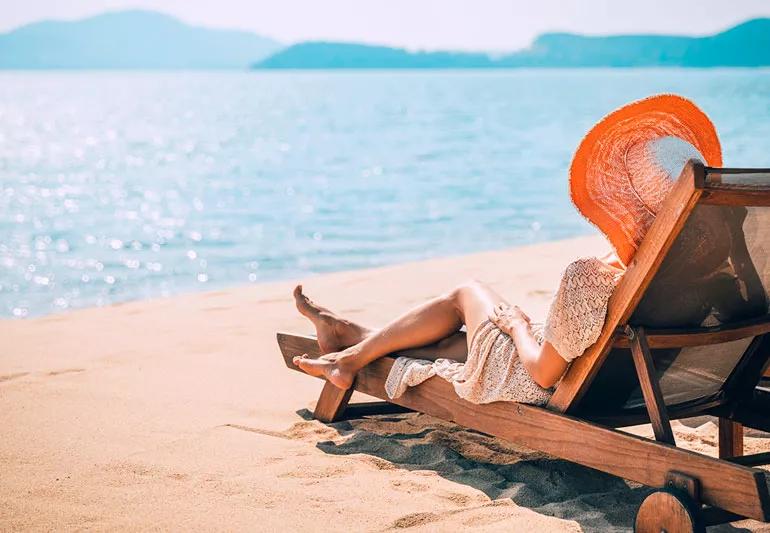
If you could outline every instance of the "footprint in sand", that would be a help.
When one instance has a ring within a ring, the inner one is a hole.
[[[301,440],[307,442],[316,442],[319,440],[333,440],[338,439],[341,435],[340,431],[331,426],[313,420],[295,423],[288,429],[281,433],[287,438],[294,440]]]
[[[336,465],[324,468],[319,468],[313,469],[304,467],[300,469],[292,470],[277,476],[279,478],[290,478],[312,480],[316,480],[339,477],[354,475],[353,466],[346,464],[341,465]]]
[[[86,370],[82,368],[70,368],[68,369],[54,370],[46,373],[47,376],[56,376],[71,373],[78,373],[83,372]]]
[[[409,493],[416,492],[425,492],[430,488],[429,485],[408,480],[392,480],[391,483],[392,487],[396,490]]]
[[[478,507],[472,508],[465,510],[457,510],[463,513],[458,515],[464,518],[461,523],[465,526],[478,528],[484,526],[488,526],[502,522],[508,522],[515,516],[516,510],[515,504],[510,500],[498,500],[486,503]]]
[[[232,428],[237,430],[269,436],[278,438],[287,439],[291,438],[280,432],[262,429],[260,428],[236,424],[224,424],[222,427]]]
[[[0,383],[3,382],[8,381],[22,377],[23,377],[29,374],[28,372],[19,372],[17,373],[8,374],[4,375],[0,375]]]
[[[173,470],[165,467],[137,462],[114,462],[105,465],[102,467],[105,471],[121,475],[119,484],[126,483],[125,477],[136,478],[153,478],[160,479],[164,478],[176,481],[185,481],[190,479],[190,475],[186,473]]]
[[[475,500],[470,495],[454,492],[447,492],[443,493],[437,494],[438,497],[448,501],[455,505],[462,506],[466,506]]]
[[[392,525],[392,527],[398,529],[416,527],[425,525],[440,520],[440,516],[434,513],[427,512],[419,513],[412,513],[404,516],[396,520]]]
[[[383,471],[384,470],[395,470],[397,467],[392,463],[378,457],[370,456],[363,456],[359,458],[360,462],[364,463],[373,467],[377,470]]]

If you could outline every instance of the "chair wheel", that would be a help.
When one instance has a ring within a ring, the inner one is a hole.
[[[649,495],[642,503],[637,513],[634,529],[636,533],[705,533],[701,511],[692,499],[683,492],[667,489],[660,489]]]

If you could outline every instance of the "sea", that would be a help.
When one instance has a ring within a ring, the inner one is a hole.
[[[654,69],[205,72],[72,71],[0,72],[0,318],[24,318],[86,307],[291,278],[298,280],[316,273],[356,269],[568,238],[594,232],[571,205],[566,182],[574,149],[591,125],[618,105],[656,93],[675,92],[694,99],[716,122],[727,166],[770,167],[770,69],[672,69]]]

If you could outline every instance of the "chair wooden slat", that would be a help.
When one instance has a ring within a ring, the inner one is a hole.
[[[770,333],[770,314],[761,317],[722,326],[680,329],[646,330],[648,344],[651,349],[678,348],[707,345],[730,342],[749,337]],[[630,343],[628,338],[620,328],[613,343],[614,348],[630,348]]]
[[[713,205],[737,205],[750,207],[765,206],[770,206],[770,169],[756,168],[752,169],[746,168],[739,169],[735,168],[716,168],[706,167],[701,203]]]

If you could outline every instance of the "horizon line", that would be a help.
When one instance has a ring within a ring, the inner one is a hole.
[[[142,13],[165,16],[189,27],[208,30],[242,32],[271,40],[285,48],[305,43],[323,43],[360,45],[376,47],[397,48],[414,53],[424,52],[431,53],[439,52],[481,54],[492,56],[507,54],[530,49],[537,39],[545,35],[571,35],[589,38],[634,37],[676,37],[696,39],[718,35],[741,25],[758,20],[770,20],[770,15],[752,17],[726,26],[714,32],[691,34],[661,32],[609,33],[592,33],[555,29],[539,32],[525,47],[501,49],[482,48],[416,47],[392,42],[378,41],[354,40],[314,37],[293,41],[285,41],[268,34],[250,29],[232,26],[209,26],[190,22],[175,14],[162,10],[135,8],[126,9],[111,9],[76,18],[41,18],[12,27],[6,30],[0,30],[0,37],[7,35],[28,27],[44,23],[77,23],[107,15],[113,15],[131,13]]]

